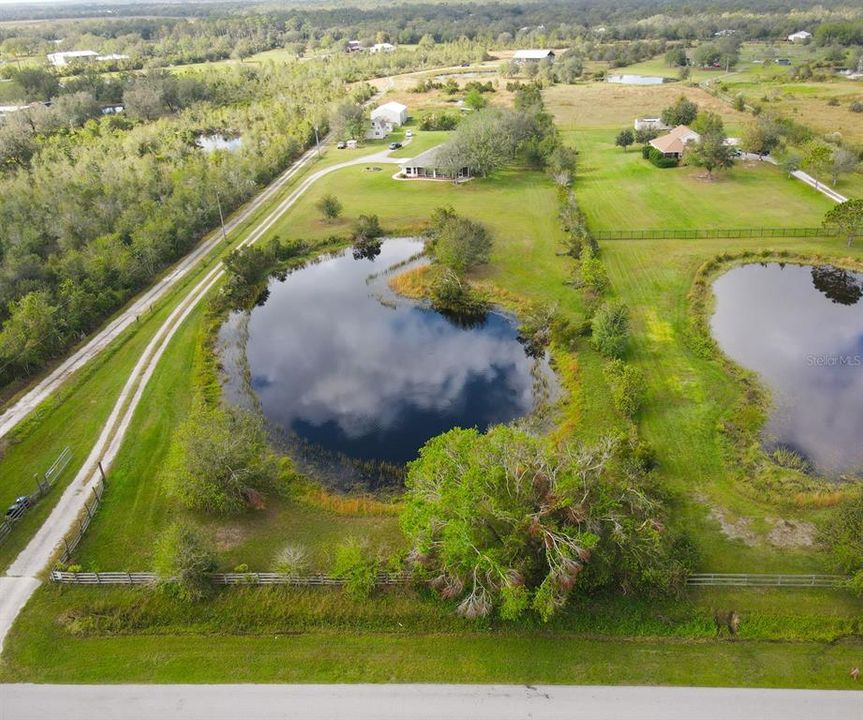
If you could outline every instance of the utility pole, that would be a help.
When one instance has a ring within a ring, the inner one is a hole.
[[[320,148],[319,133],[319,129],[317,124],[316,123],[314,127],[315,133],[316,144],[317,154],[320,159],[321,153]]]
[[[222,233],[224,241],[227,242],[227,236],[226,231],[222,209],[219,193],[217,191],[216,195]]]

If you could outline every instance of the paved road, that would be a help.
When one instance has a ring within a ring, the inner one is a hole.
[[[159,361],[181,325],[224,274],[220,264],[208,272],[180,301],[147,345],[124,386],[96,442],[75,478],[71,481],[48,517],[28,544],[11,564],[5,576],[0,579],[0,650],[17,615],[38,587],[41,575],[53,558],[58,546],[74,526],[100,479],[99,461],[107,472],[118,453],[141,397]],[[389,151],[381,151],[326,167],[309,175],[259,223],[238,246],[250,245],[261,239],[315,182],[332,172],[356,165],[397,164],[403,160],[389,157]],[[308,161],[305,157],[299,162],[303,165]]]
[[[641,687],[458,685],[255,685],[180,686],[170,685],[68,686],[0,685],[0,719],[5,720],[208,720],[476,720],[792,720],[863,720],[863,693],[852,691],[830,691]]]

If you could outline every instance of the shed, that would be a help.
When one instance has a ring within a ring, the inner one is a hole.
[[[396,127],[404,124],[408,118],[408,108],[404,105],[398,102],[390,101],[378,107],[371,112],[371,120],[373,123],[382,121]]]
[[[513,58],[516,63],[539,62],[545,60],[554,61],[555,57],[555,51],[543,49],[525,49],[516,51]]]

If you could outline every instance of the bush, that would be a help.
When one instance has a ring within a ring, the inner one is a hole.
[[[192,510],[221,514],[236,513],[261,503],[261,492],[285,492],[287,485],[285,473],[268,447],[265,430],[260,419],[250,413],[234,408],[225,410],[202,407],[194,410],[187,421],[179,428],[169,467],[169,483],[183,505]]]
[[[309,556],[305,547],[297,544],[287,544],[278,554],[275,561],[275,568],[277,572],[293,575],[300,575],[307,571],[309,566]]]
[[[856,113],[863,113],[863,102],[859,101],[853,101],[849,106],[849,111]]]
[[[616,409],[631,420],[636,416],[643,405],[645,397],[645,390],[646,380],[644,374],[640,369],[616,358],[607,364],[604,373],[611,388],[612,401]]]
[[[628,310],[624,304],[618,301],[613,301],[602,304],[596,313],[592,322],[592,343],[599,352],[610,358],[620,358],[624,356],[628,344],[629,330]]]
[[[342,204],[334,194],[325,194],[316,204],[316,206],[326,220],[332,221],[338,218],[342,211]]]
[[[445,267],[441,272],[437,273],[431,283],[430,292],[432,307],[442,313],[456,316],[463,319],[479,319],[485,316],[489,307],[488,302],[471,289],[470,285],[459,277],[457,273]]]
[[[436,261],[459,274],[465,273],[476,266],[489,262],[492,244],[491,235],[485,226],[456,214],[451,208],[438,208],[433,214],[428,234],[430,241],[429,248]]]
[[[375,588],[377,575],[379,568],[379,561],[368,557],[367,547],[352,539],[336,548],[332,571],[334,576],[345,581],[345,591],[354,599],[365,599],[369,597]]]
[[[426,114],[420,119],[419,126],[420,130],[433,131],[447,131],[455,129],[461,119],[459,115],[448,113],[439,112]]]
[[[384,234],[380,224],[377,214],[361,214],[354,224],[354,230],[353,237],[354,241],[361,244],[365,242],[379,238]]]
[[[207,575],[216,569],[216,557],[209,540],[197,527],[189,524],[176,522],[163,531],[156,542],[154,557],[154,569],[158,577],[159,587],[184,601],[198,601],[211,593],[213,587]]]
[[[642,149],[642,156],[650,161],[655,166],[659,168],[668,168],[675,167],[679,164],[677,159],[664,156],[661,152],[652,146],[648,145],[644,145]]]
[[[597,295],[603,294],[609,288],[609,281],[605,268],[594,250],[589,246],[583,249],[580,267],[580,273],[583,286],[588,288]]]
[[[824,525],[820,538],[821,542],[829,548],[834,559],[836,566],[840,571],[853,574],[851,588],[863,596],[863,495],[859,492],[841,506],[832,521]]]

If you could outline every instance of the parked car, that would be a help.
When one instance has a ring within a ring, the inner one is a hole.
[[[396,150],[402,147],[402,143],[397,142],[393,142],[389,144],[389,149],[392,150]]]
[[[415,135],[414,134],[412,130],[407,130],[406,132],[406,136],[407,138],[411,138]]]
[[[21,515],[24,511],[30,507],[30,499],[26,496],[19,497],[10,505],[5,514],[6,518],[15,518]]]
[[[347,143],[344,141],[339,141],[337,144],[337,149],[344,149],[347,147]]]

